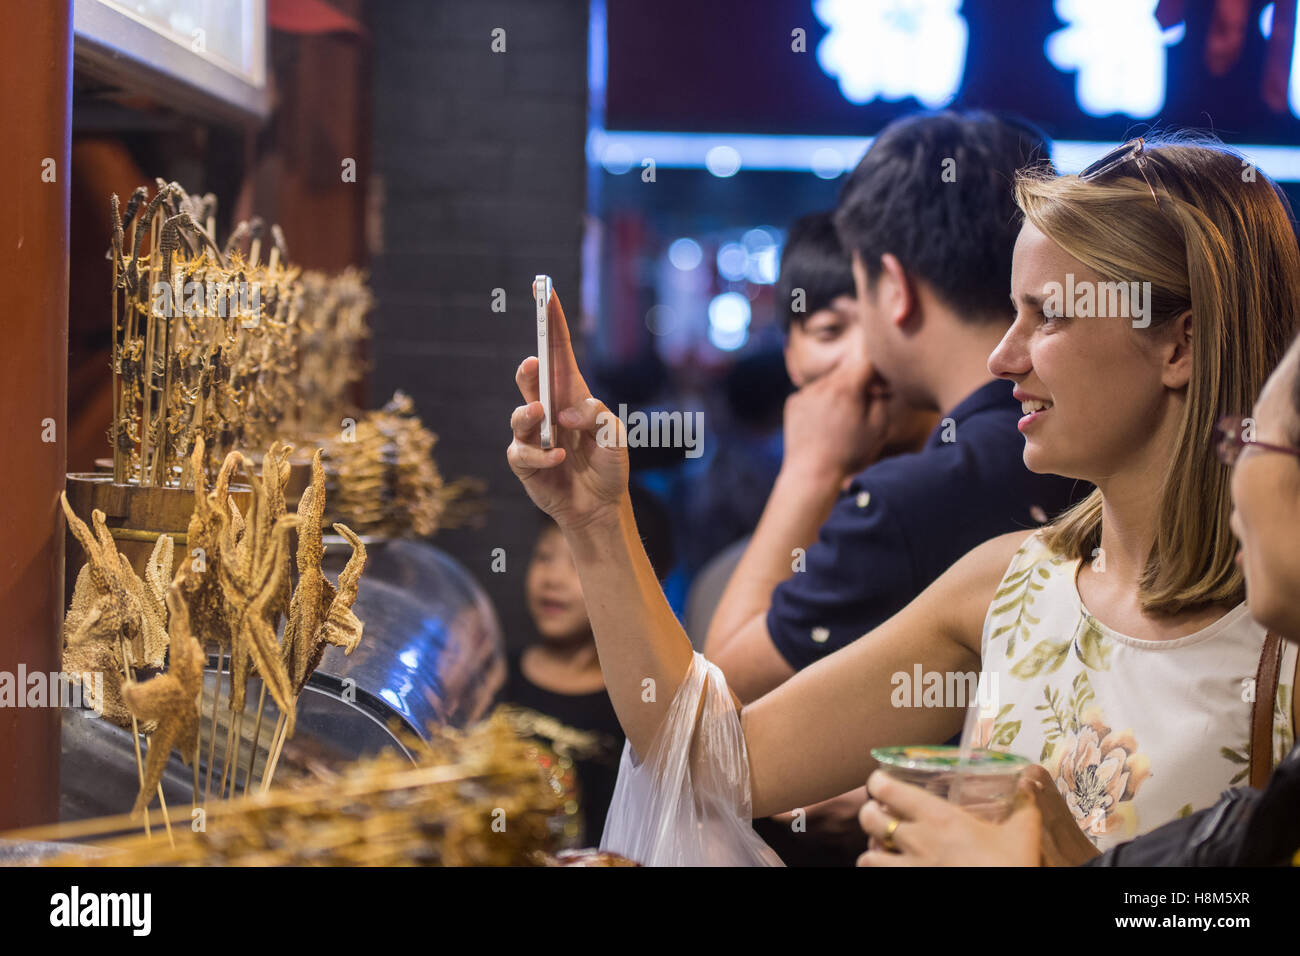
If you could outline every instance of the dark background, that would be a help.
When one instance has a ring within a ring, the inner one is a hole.
[[[587,0],[507,0],[503,2],[429,2],[425,0],[386,0],[372,4],[375,189],[381,194],[382,242],[370,260],[376,300],[369,407],[381,406],[397,387],[406,390],[439,440],[433,454],[445,477],[473,476],[485,482],[483,526],[440,530],[433,542],[461,561],[486,588],[501,618],[507,643],[519,647],[533,632],[523,605],[523,576],[539,523],[536,510],[506,464],[510,413],[521,401],[513,376],[519,361],[537,351],[530,287],[534,274],[550,274],[573,326],[580,320],[579,268],[585,197]],[[490,51],[491,31],[506,29],[506,54]],[[505,548],[506,573],[492,573],[492,552]],[[506,312],[492,312],[493,289],[506,290]]]
[[[847,101],[816,62],[815,49],[828,30],[814,15],[811,0],[657,0],[653,4],[610,0],[608,7],[609,69],[605,126],[610,129],[870,135],[886,123],[917,108],[914,99],[856,105]],[[969,29],[964,81],[952,106],[1009,109],[1036,121],[1053,138],[1123,140],[1136,122],[1124,116],[1090,117],[1074,104],[1075,74],[1057,70],[1042,51],[1045,37],[1064,26],[1048,0],[965,0],[959,10]],[[1166,125],[1214,130],[1229,141],[1300,144],[1300,119],[1271,111],[1258,94],[1266,43],[1257,27],[1264,0],[1249,2],[1244,45],[1232,68],[1215,77],[1206,65],[1205,53],[1214,0],[1163,1],[1155,14],[1165,26],[1186,21],[1184,39],[1167,48],[1167,100],[1158,120]],[[791,52],[791,30],[806,29],[807,53]]]

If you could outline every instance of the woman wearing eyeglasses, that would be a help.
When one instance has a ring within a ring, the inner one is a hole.
[[[964,701],[897,707],[898,674],[983,672],[998,698],[975,741],[1036,760],[1052,813],[1077,828],[1062,836],[1061,856],[1073,862],[1211,804],[1249,770],[1253,707],[1250,690],[1265,647],[1265,629],[1249,618],[1231,532],[1228,476],[1203,455],[1218,416],[1248,407],[1298,325],[1300,260],[1287,212],[1269,180],[1222,147],[1136,141],[1076,177],[1026,177],[1016,185],[1025,223],[1015,250],[1010,288],[1017,317],[988,363],[992,373],[1017,383],[1028,467],[1093,483],[1097,492],[1044,530],[998,537],[974,549],[887,623],[736,713],[720,674],[692,651],[648,568],[627,501],[625,452],[595,440],[605,409],[587,390],[562,334],[556,386],[565,446],[546,452],[539,447],[536,361],[525,360],[517,376],[526,404],[515,411],[509,460],[532,498],[556,519],[570,541],[590,610],[607,688],[640,765],[625,754],[621,797],[642,811],[693,804],[704,819],[643,839],[620,831],[603,845],[644,860],[763,861],[731,822],[786,811],[856,787],[874,768],[871,747],[943,741],[962,729]],[[1264,708],[1269,746],[1254,748],[1266,771],[1293,740],[1295,652],[1280,661],[1277,692]],[[907,847],[909,819],[869,803],[862,821],[886,851]],[[689,753],[692,773],[666,773]]]

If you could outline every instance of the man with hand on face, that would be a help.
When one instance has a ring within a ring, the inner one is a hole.
[[[913,115],[885,127],[849,178],[832,222],[851,262],[860,339],[834,365],[786,401],[784,463],[761,519],[713,617],[703,651],[742,702],[752,701],[890,618],[973,546],[1000,534],[1042,524],[1088,491],[1079,482],[1028,472],[1017,424],[1023,413],[1009,382],[993,379],[986,362],[1014,317],[1008,295],[1012,251],[1020,225],[1011,188],[1017,169],[1047,161],[1048,143],[1032,126],[983,113],[944,113]],[[862,789],[808,809],[805,819],[775,818],[785,832],[778,851],[789,857],[788,844],[825,845],[817,861],[851,864],[857,851],[856,816],[866,797]],[[939,415],[938,423],[918,452],[882,457],[901,406]],[[759,825],[770,843],[776,834]]]
[[[791,383],[801,390],[833,370],[846,355],[860,356],[864,347],[850,259],[840,243],[830,211],[805,215],[792,224],[781,254],[780,272],[775,287],[775,299],[785,335],[784,364]],[[697,648],[703,649],[704,639],[723,592],[750,542],[748,536],[723,549],[702,569],[692,587],[686,610],[686,628]],[[910,407],[895,394],[887,400],[886,438],[877,458],[921,450],[939,418],[935,412]],[[855,444],[860,436],[850,433],[838,437],[847,444]],[[854,473],[872,462],[864,460],[851,469]]]
[[[804,215],[792,225],[782,254],[780,272],[775,289],[777,303],[781,309],[786,341],[784,352],[787,373],[797,389],[803,388],[835,369],[845,357],[856,358],[865,354],[851,261],[840,242],[833,220],[832,211]],[[897,395],[881,389],[887,399],[885,436],[878,458],[908,451],[920,451],[938,419],[935,412],[910,406]],[[857,435],[842,436],[846,442],[854,442]],[[872,463],[862,460],[861,468]]]

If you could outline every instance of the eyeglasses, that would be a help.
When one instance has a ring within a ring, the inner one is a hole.
[[[1300,449],[1260,442],[1251,437],[1246,437],[1245,419],[1239,416],[1228,415],[1220,418],[1215,428],[1216,450],[1218,457],[1225,464],[1232,466],[1238,461],[1243,450],[1249,446],[1300,457]]]
[[[1124,144],[1111,151],[1078,174],[1078,180],[1088,182],[1098,179],[1130,161],[1135,161],[1139,171],[1147,185],[1156,204],[1160,207],[1160,200],[1155,186],[1160,186],[1161,193],[1168,197],[1168,193],[1155,170],[1155,164],[1150,161],[1144,138],[1139,137]]]

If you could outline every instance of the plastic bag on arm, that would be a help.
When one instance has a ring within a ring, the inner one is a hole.
[[[753,830],[748,756],[739,716],[720,669],[697,652],[643,761],[637,762],[629,742],[625,746],[600,848],[650,866],[782,866],[780,858]]]

